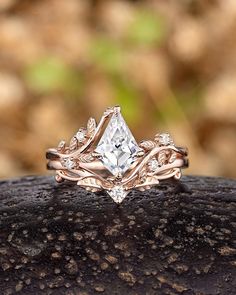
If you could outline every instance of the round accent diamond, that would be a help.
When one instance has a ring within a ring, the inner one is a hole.
[[[79,130],[76,134],[76,137],[79,142],[83,142],[85,139],[85,130],[81,130],[83,129]]]
[[[58,145],[58,148],[63,148],[65,145],[66,144],[65,141],[60,141]]]
[[[63,140],[59,142],[57,149],[59,151],[63,151],[64,150],[66,146],[66,142]]]
[[[71,158],[67,158],[64,162],[64,166],[68,169],[70,170],[74,168],[75,167],[75,163]]]
[[[170,135],[171,134],[165,133],[163,133],[159,135],[159,144],[162,145],[166,146],[169,145],[173,144],[173,140]]]
[[[150,170],[152,172],[154,172],[158,169],[159,165],[158,161],[156,161],[158,160],[154,158],[152,159],[148,162],[149,171]]]

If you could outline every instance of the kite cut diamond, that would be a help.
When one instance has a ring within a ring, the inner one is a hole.
[[[121,186],[115,186],[114,188],[109,191],[108,192],[108,193],[116,203],[121,203],[127,195],[129,193]]]
[[[130,167],[134,163],[137,158],[137,153],[141,150],[138,145],[134,138],[125,121],[120,112],[113,114],[101,138],[95,151],[102,156],[100,158],[104,165],[112,174],[116,176],[120,174],[123,175]]]

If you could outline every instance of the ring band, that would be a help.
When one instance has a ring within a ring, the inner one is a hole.
[[[106,110],[103,115],[98,125],[93,117],[89,119],[86,128],[80,128],[76,135],[72,137],[69,145],[66,145],[65,141],[61,141],[57,148],[48,149],[46,153],[46,157],[48,161],[47,166],[48,170],[56,170],[56,174],[55,178],[57,182],[61,182],[65,180],[74,181],[80,186],[89,191],[96,192],[104,189],[112,198],[117,203],[121,203],[127,195],[133,189],[138,189],[142,191],[149,189],[153,186],[158,184],[160,180],[170,178],[180,179],[181,175],[181,168],[188,167],[187,148],[177,147],[168,133],[157,134],[153,140],[145,140],[137,144],[123,117],[119,105]]]

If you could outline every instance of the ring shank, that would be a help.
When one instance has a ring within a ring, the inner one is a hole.
[[[101,160],[95,159],[91,162],[83,162],[76,158],[76,167],[70,169],[64,164],[65,158],[64,154],[62,159],[62,157],[52,149],[50,149],[47,154],[51,153],[47,165],[47,170],[53,170],[60,171],[63,175],[67,175],[65,179],[73,181],[78,181],[78,177],[87,177],[97,175],[105,180],[109,177],[115,177],[108,170],[104,165]],[[188,167],[187,150],[183,148],[178,148],[176,154],[176,158],[173,162],[160,165],[155,174],[162,175],[174,169],[179,169]],[[149,159],[148,156],[152,157],[154,155],[151,155],[153,151],[149,151],[151,152],[145,156],[144,159],[137,158],[137,160],[132,164],[130,168],[125,175],[126,179],[131,179],[135,174],[139,174],[139,171],[142,170],[143,166],[147,164]],[[154,174],[153,172],[148,174]]]

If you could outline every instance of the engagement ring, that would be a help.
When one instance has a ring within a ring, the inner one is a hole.
[[[171,136],[167,133],[156,134],[153,140],[147,140],[137,143],[121,114],[121,110],[119,106],[106,109],[98,125],[93,117],[89,119],[86,128],[81,127],[72,138],[68,146],[64,140],[60,142],[57,148],[52,148],[46,151],[46,158],[48,159],[47,168],[51,170],[56,170],[56,177],[57,182],[61,182],[65,180],[74,181],[80,186],[89,191],[96,192],[104,189],[116,203],[121,203],[127,195],[133,189],[137,189],[142,191],[149,189],[153,186],[158,184],[160,180],[170,178],[180,179],[181,175],[181,168],[188,167],[187,149],[175,145]]]

